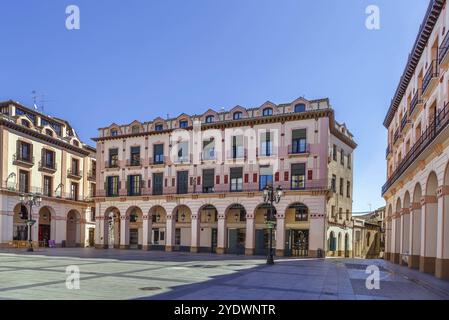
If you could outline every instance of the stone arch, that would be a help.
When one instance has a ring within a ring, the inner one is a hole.
[[[407,256],[410,254],[410,226],[411,222],[410,207],[411,203],[410,198],[410,194],[408,190],[407,190],[404,196],[403,205],[403,214],[401,218],[402,224],[401,222],[402,227],[401,234],[402,234],[401,243],[402,243],[401,254],[403,254]]]
[[[246,238],[246,225],[248,212],[244,206],[238,203],[233,203],[227,207],[225,211],[226,223],[226,228],[224,240],[225,245],[227,253],[241,254],[245,254]]]
[[[81,246],[81,215],[78,210],[74,209],[72,209],[67,213],[66,236],[66,246],[69,247],[77,247]]]
[[[192,211],[188,205],[184,204],[178,204],[172,211],[172,223],[174,224],[173,233],[171,236],[173,240],[173,250],[178,251],[190,251],[191,241],[191,231]]]
[[[275,205],[271,206],[270,204],[264,203],[260,203],[254,210],[254,223],[253,230],[254,238],[253,238],[255,253],[257,255],[267,255],[269,247],[270,236],[270,232],[269,223],[271,216],[271,221],[276,221],[277,211]],[[276,245],[273,234],[273,247],[276,247]]]
[[[342,249],[343,247],[342,238],[342,234],[340,231],[338,234],[338,239],[337,248],[338,256],[341,256],[343,251]]]
[[[131,249],[142,249],[143,245],[143,212],[141,208],[137,206],[131,206],[126,210],[125,219],[122,219],[122,221],[125,225],[125,248],[129,247]]]
[[[52,207],[48,206],[44,206],[39,209],[39,213],[38,238],[37,240],[44,246],[48,246],[50,240],[56,241],[56,234],[57,230],[56,225],[56,212]]]
[[[394,229],[393,227],[394,233],[394,262],[398,263],[399,261],[399,255],[401,251],[401,220],[400,215],[402,212],[402,202],[400,197],[398,197],[396,202],[394,222]]]
[[[296,201],[289,204],[285,211],[285,244],[286,255],[299,256],[303,257],[309,255],[309,238],[310,234],[308,224],[310,216],[310,211],[308,206],[304,202]]]
[[[428,273],[434,273],[436,260],[437,240],[438,210],[437,196],[438,180],[436,173],[433,170],[429,175],[426,182],[426,193],[422,199],[422,227],[421,246],[420,267],[420,271]]]
[[[29,228],[26,223],[26,221],[28,218],[29,214],[29,210],[26,206],[19,203],[14,207],[13,212],[13,240],[20,241],[24,241],[28,240],[29,236],[29,232],[28,228]]]
[[[167,236],[166,231],[167,211],[163,206],[159,205],[155,205],[150,208],[149,213],[149,218],[151,222],[151,228],[150,239],[151,249],[158,250],[164,250],[166,242],[166,238]]]
[[[215,252],[218,245],[218,210],[216,206],[209,203],[203,205],[198,209],[197,218],[198,228],[196,244],[198,248],[197,251],[202,252]]]
[[[337,249],[337,240],[334,231],[331,231],[329,234],[328,250],[334,253],[334,256]]]
[[[113,206],[108,208],[105,210],[104,219],[105,227],[104,240],[105,244],[107,244],[109,248],[120,248],[121,224],[121,214],[118,208]]]
[[[422,188],[420,183],[416,183],[416,184],[413,190],[413,202],[410,215],[410,220],[412,224],[412,236],[410,244],[410,248],[411,256],[409,259],[409,266],[413,268],[419,268],[419,259],[421,250],[422,214],[421,200],[422,196]]]

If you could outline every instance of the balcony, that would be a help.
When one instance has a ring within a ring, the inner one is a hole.
[[[78,168],[69,168],[67,171],[67,177],[73,179],[80,180],[82,177],[82,171],[77,169]]]
[[[391,158],[392,154],[391,146],[389,144],[386,149],[386,158],[387,160]]]
[[[89,170],[88,173],[87,177],[89,181],[91,181],[95,182],[96,180],[96,170]]]
[[[410,117],[411,117],[420,112],[421,111],[423,106],[422,91],[421,89],[418,89],[415,94],[410,104],[410,113],[409,111]]]
[[[288,155],[291,156],[308,156],[310,153],[310,144],[308,143],[304,145],[296,145],[298,144],[290,145],[288,147]]]
[[[181,156],[176,156],[173,160],[174,164],[177,165],[184,165],[192,163],[193,159],[193,157],[192,155],[188,156],[189,155],[185,155]]]
[[[401,142],[402,135],[399,129],[398,128],[394,134],[393,143],[393,145],[396,145],[400,140]]]
[[[13,157],[13,164],[16,165],[25,167],[29,167],[28,168],[33,166],[35,161],[33,156],[24,156],[20,154],[14,154]]]
[[[127,159],[126,162],[126,167],[140,167],[142,166],[142,162],[140,158],[136,159]]]
[[[111,161],[105,161],[105,167],[106,169],[115,170],[119,170],[120,166],[120,162],[117,160],[113,160]]]
[[[57,165],[55,162],[41,161],[40,160],[38,170],[41,171],[51,173],[55,173],[57,169]]]
[[[401,131],[404,135],[411,126],[411,121],[407,114],[405,114],[401,120]]]
[[[438,83],[439,70],[439,66],[437,62],[437,60],[433,60],[428,69],[423,79],[422,90],[422,96],[425,98],[429,97],[431,93]]]
[[[240,149],[229,150],[227,153],[227,159],[232,161],[236,161],[238,160],[243,161],[247,159],[247,151],[246,149],[242,149],[238,148]]]
[[[448,56],[449,48],[449,32],[446,32],[446,35],[443,41],[442,42],[440,47],[438,51],[438,59],[440,67],[445,68],[447,68],[449,64],[449,54]]]
[[[148,163],[152,166],[163,165],[168,162],[165,156],[161,155],[156,155],[156,157],[154,158],[150,158]]]
[[[418,158],[440,134],[443,130],[447,128],[449,124],[449,103],[446,103],[444,108],[439,112],[435,118],[423,133],[404,158],[399,164],[396,170],[392,174],[382,188],[382,195],[384,195],[390,188],[402,175]]]

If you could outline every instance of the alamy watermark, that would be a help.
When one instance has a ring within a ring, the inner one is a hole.
[[[366,15],[368,15],[365,21],[365,25],[368,30],[380,30],[380,8],[376,5],[370,5],[366,7],[365,11]]]
[[[67,276],[66,279],[66,288],[69,290],[79,290],[80,288],[80,271],[79,267],[74,265],[71,265],[66,267],[66,272],[65,272]]]
[[[70,5],[66,7],[66,11],[65,12],[67,15],[65,25],[68,30],[79,30],[80,28],[80,10],[78,6],[76,5]]]
[[[365,285],[368,290],[379,290],[380,288],[380,271],[378,266],[374,265],[369,265],[371,266],[368,266],[365,272],[365,273],[369,275],[365,281]]]

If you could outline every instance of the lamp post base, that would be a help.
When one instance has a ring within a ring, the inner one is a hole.
[[[271,257],[268,257],[266,264],[269,265],[274,265],[274,261],[273,257],[269,256]]]
[[[27,248],[27,250],[25,251],[30,252],[34,252],[33,248]]]

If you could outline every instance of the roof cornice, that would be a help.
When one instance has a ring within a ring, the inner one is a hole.
[[[399,83],[386,116],[384,120],[383,125],[388,128],[400,104],[421,57],[424,50],[435,25],[445,4],[446,0],[431,0],[423,21],[419,31],[412,50],[410,54],[404,71]]]

